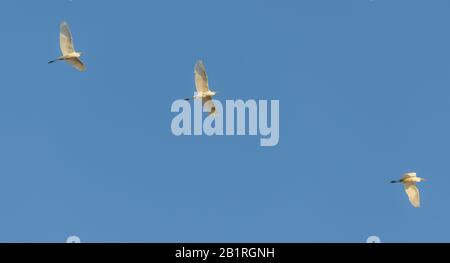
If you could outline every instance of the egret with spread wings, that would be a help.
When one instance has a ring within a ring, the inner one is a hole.
[[[405,191],[408,197],[410,202],[413,206],[417,208],[420,207],[420,194],[419,190],[416,185],[417,182],[426,181],[426,179],[418,177],[417,176],[415,172],[410,172],[412,173],[405,173],[401,179],[395,181],[391,181],[391,183],[403,183]]]
[[[216,110],[216,109],[211,98],[217,93],[209,89],[208,80],[205,67],[202,61],[200,59],[196,64],[194,70],[195,83],[196,91],[195,95],[192,97],[195,99],[202,99],[203,107],[205,107],[211,109],[209,114],[214,114]],[[190,98],[185,99],[189,101]]]
[[[60,25],[60,47],[62,54],[63,55],[54,60],[48,62],[49,64],[57,61],[64,60],[73,66],[80,71],[84,71],[86,70],[86,66],[84,64],[80,59],[82,52],[76,52],[74,48],[72,36],[71,32],[67,23],[63,21]]]

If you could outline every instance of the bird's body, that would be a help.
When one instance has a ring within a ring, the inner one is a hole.
[[[81,57],[81,53],[77,52],[71,52],[73,53],[69,53],[61,56],[54,60],[48,62],[50,63],[57,62],[55,61],[61,60],[65,60],[76,59]]]
[[[67,23],[66,22],[62,22],[60,26],[60,47],[62,54],[63,55],[54,60],[48,62],[48,63],[52,63],[60,60],[64,60],[75,67],[77,69],[81,71],[82,71],[86,70],[86,66],[84,64],[80,59],[80,58],[82,54],[81,52],[76,52],[74,48],[73,42],[72,35],[69,28]]]
[[[416,173],[410,172],[412,173],[405,173],[401,179],[395,181],[391,181],[391,183],[403,183],[405,191],[408,197],[410,202],[413,206],[417,208],[420,207],[420,193],[416,185],[416,183],[421,182],[426,180],[426,179],[419,177],[417,177]]]
[[[216,109],[212,101],[212,97],[217,93],[209,89],[208,78],[206,72],[205,66],[201,60],[199,60],[196,64],[194,70],[196,92],[193,97],[195,99],[202,99],[203,105],[210,109],[210,114],[214,114]],[[185,100],[189,100],[189,97],[188,99]]]
[[[209,90],[205,92],[199,91],[198,90],[194,96],[192,97],[198,99],[204,98],[209,96],[210,97],[214,96],[215,94],[215,92],[213,92]]]

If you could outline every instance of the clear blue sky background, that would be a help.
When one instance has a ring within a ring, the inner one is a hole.
[[[450,139],[450,2],[442,0],[265,1],[57,1],[6,0],[0,2],[1,59],[0,68],[0,241],[19,242],[64,242],[69,235],[78,235],[83,242],[364,242],[369,235],[378,235],[383,242],[450,242],[449,179]],[[216,99],[280,99],[280,141],[277,147],[260,147],[258,136],[230,137],[174,137],[170,131],[172,101],[194,94],[193,69],[196,59],[204,59],[212,87],[220,92]],[[79,72],[64,63],[48,65],[47,61],[59,55],[59,23],[65,19],[71,27],[76,49],[85,52],[86,72]],[[401,185],[388,184],[410,170],[430,180],[421,184],[422,207],[416,210],[410,205]]]

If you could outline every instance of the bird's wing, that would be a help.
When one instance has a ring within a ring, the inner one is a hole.
[[[69,58],[71,59],[66,59],[66,61],[72,65],[77,69],[80,71],[84,71],[86,70],[86,66],[83,63],[79,58]]]
[[[404,176],[407,177],[416,177],[417,176],[415,172],[408,172],[410,173],[405,173]]]
[[[409,183],[405,183],[404,185],[405,191],[408,196],[410,203],[415,207],[420,207],[420,194],[418,189],[415,184],[416,183],[411,182]]]
[[[200,60],[196,63],[194,72],[195,78],[195,84],[197,92],[205,92],[209,90],[208,84],[208,80],[205,67],[202,61]]]
[[[205,106],[210,109],[211,109],[208,115],[210,114],[214,114],[216,110],[215,106],[212,100],[212,97],[211,96],[207,96],[203,98],[202,99],[203,107],[205,107]]]
[[[411,177],[416,177],[416,173],[414,172],[408,172],[410,173],[405,173],[402,178],[402,179],[413,178]]]
[[[63,55],[66,55],[75,52],[74,49],[72,37],[70,30],[67,23],[66,22],[62,22],[60,26],[60,48]]]

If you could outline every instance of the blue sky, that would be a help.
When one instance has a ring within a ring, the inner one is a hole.
[[[449,184],[450,110],[450,1],[369,0],[275,1],[55,1],[7,0],[0,3],[1,54],[0,77],[0,242],[63,242],[70,235],[78,235],[83,242],[364,242],[369,235],[378,235],[382,242],[450,242]],[[193,94],[193,69],[197,58],[205,62],[211,86],[220,92],[216,99],[278,99],[280,103],[280,141],[276,147],[259,147],[259,136],[173,136],[169,127],[175,114],[169,110],[173,101]],[[64,20],[70,24],[77,50],[83,51],[88,70],[80,73],[64,63],[46,64],[59,55],[59,23]],[[387,183],[409,171],[415,171],[430,181],[421,184],[422,208],[413,209],[401,186]]]

